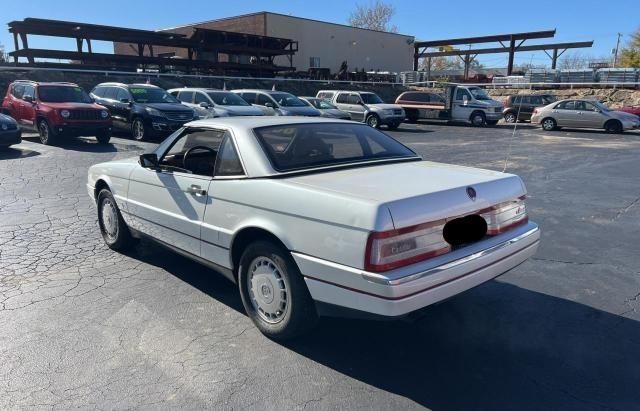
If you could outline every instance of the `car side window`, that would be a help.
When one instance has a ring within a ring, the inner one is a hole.
[[[23,98],[26,96],[31,96],[33,99],[35,96],[35,90],[34,86],[30,85],[25,85],[24,87]]]
[[[250,92],[248,93],[242,93],[241,96],[246,102],[250,104],[254,104],[256,100],[256,93],[252,93]]]
[[[131,101],[131,97],[127,91],[123,89],[119,88],[118,87],[116,97],[115,99],[121,102],[124,100]]]
[[[116,100],[119,88],[115,87],[106,87],[104,94],[104,97],[105,99]]]
[[[256,104],[264,106],[268,103],[275,106],[276,104],[268,97],[262,94],[258,94]]]
[[[192,103],[193,99],[194,92],[192,91],[180,91],[179,94],[178,98],[181,102],[188,103]]]
[[[187,128],[173,143],[162,156],[159,162],[160,168],[169,171],[175,171],[210,177],[213,177],[214,166],[225,134],[225,132],[220,130],[191,128]]]
[[[208,98],[205,94],[200,92],[196,92],[195,94],[194,101],[195,104],[200,104],[202,103],[211,104],[211,103]]]
[[[20,99],[23,97],[24,91],[24,85],[18,84],[17,84],[13,86],[12,95],[16,98]]]
[[[596,108],[592,103],[588,102],[583,102],[584,106],[583,110],[588,111],[590,111],[594,112],[598,110]]]
[[[417,93],[405,93],[401,98],[400,100],[407,101],[418,101],[417,98]]]
[[[217,156],[214,171],[214,176],[240,176],[245,174],[238,154],[230,134],[227,132],[222,143]]]
[[[336,101],[338,103],[345,104],[349,104],[349,95],[346,93],[342,93],[338,95]]]
[[[349,104],[356,105],[360,103],[361,99],[359,95],[355,94],[350,94],[349,97]]]
[[[101,97],[103,97],[104,89],[105,88],[101,86],[97,86],[99,87],[94,88],[94,90],[90,93],[100,98]]]
[[[466,95],[468,100],[471,100],[471,98],[469,94],[466,90],[462,89],[457,89],[456,91],[456,95],[455,100],[462,101],[464,100],[464,96]]]
[[[171,91],[170,90],[169,94],[174,97],[177,98],[178,98],[178,95],[179,91],[175,90]]]
[[[574,110],[575,108],[575,102],[573,101],[568,101],[560,103],[556,107],[556,109],[567,110]]]

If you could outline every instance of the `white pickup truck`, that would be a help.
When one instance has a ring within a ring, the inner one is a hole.
[[[454,122],[466,122],[476,126],[496,125],[502,117],[503,104],[491,98],[484,89],[476,86],[466,86],[454,84],[448,86],[444,97],[428,91],[408,91],[399,95],[396,100],[396,104],[400,106],[405,110],[407,118],[411,123],[419,119],[440,120]]]

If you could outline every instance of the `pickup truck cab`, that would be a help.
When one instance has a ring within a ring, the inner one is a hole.
[[[24,80],[17,80],[10,84],[2,105],[2,112],[14,118],[22,130],[38,131],[42,144],[49,145],[54,144],[64,137],[77,136],[95,136],[99,143],[106,144],[110,141],[112,126],[112,120],[108,110],[104,107],[95,103],[93,99],[79,86],[73,83],[42,83]]]
[[[339,109],[348,112],[352,120],[364,122],[370,126],[376,128],[382,125],[386,125],[390,129],[397,129],[405,117],[405,112],[398,104],[385,104],[379,96],[371,92],[367,92],[343,90],[320,90],[316,95],[317,98],[321,98],[329,101]]]
[[[503,104],[493,99],[481,87],[452,84],[447,87],[444,100],[425,97],[435,94],[433,92],[417,91],[405,92],[398,96],[396,103],[404,109],[409,121],[414,122],[420,119],[439,120],[470,123],[475,126],[496,125],[503,115]]]

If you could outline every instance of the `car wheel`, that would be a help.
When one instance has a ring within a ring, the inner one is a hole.
[[[132,244],[132,238],[128,228],[122,217],[112,193],[107,189],[102,189],[99,193],[97,202],[99,227],[103,238],[108,247],[114,250],[124,250]]]
[[[135,140],[140,141],[144,140],[146,137],[147,132],[146,128],[142,119],[138,118],[136,118],[133,122],[131,128],[132,126],[132,135]]]
[[[621,133],[623,130],[622,124],[619,121],[615,120],[609,120],[605,125],[604,130],[608,133]]]
[[[96,140],[101,144],[108,144],[110,140],[111,136],[111,133],[108,131],[104,131],[99,133],[96,135]]]
[[[260,331],[267,336],[274,339],[286,339],[300,335],[314,326],[317,319],[314,303],[305,284],[302,276],[288,251],[273,243],[265,241],[258,241],[248,246],[242,255],[239,266],[238,283],[243,305],[248,315]]]
[[[366,119],[366,124],[370,126],[370,127],[377,128],[380,126],[379,121],[379,117],[375,114],[370,114]]]
[[[45,145],[53,145],[55,142],[55,137],[53,132],[48,123],[45,119],[40,119],[38,122],[38,130],[41,143]]]
[[[471,119],[471,124],[474,126],[478,127],[485,126],[486,124],[486,118],[483,112],[476,112],[472,114]]]
[[[512,112],[507,112],[504,116],[504,118],[505,122],[510,123],[515,123],[517,120],[516,114]]]
[[[408,110],[406,110],[406,116],[407,120],[411,123],[415,123],[417,122],[419,117],[418,110],[410,109]]]
[[[546,118],[542,120],[542,128],[546,131],[551,131],[556,129],[557,128],[557,124],[555,120],[552,118]]]

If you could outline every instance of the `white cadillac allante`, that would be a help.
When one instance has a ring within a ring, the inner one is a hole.
[[[384,133],[363,124],[338,120],[292,117],[212,118],[190,123],[160,144],[155,151],[133,159],[112,161],[91,166],[88,176],[88,192],[97,202],[99,226],[108,246],[119,251],[132,243],[133,238],[148,237],[182,254],[210,266],[237,283],[246,312],[263,333],[274,338],[287,338],[301,333],[313,325],[318,316],[338,309],[389,317],[400,316],[468,290],[519,265],[537,251],[540,235],[538,226],[528,220],[525,205],[526,190],[518,175],[424,161],[416,153]]]

